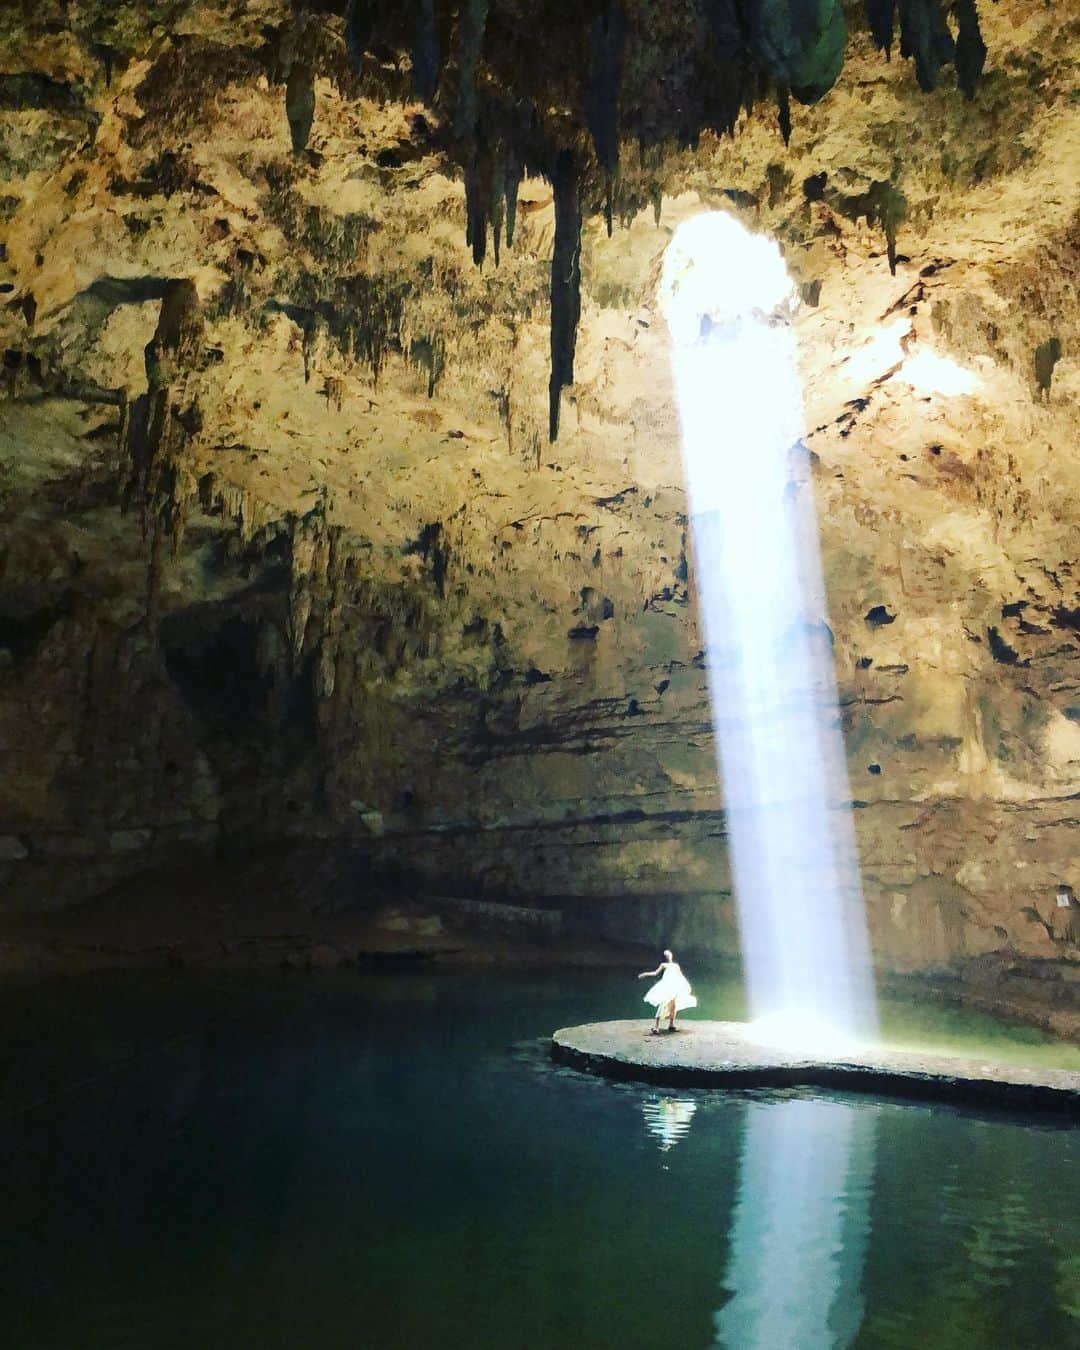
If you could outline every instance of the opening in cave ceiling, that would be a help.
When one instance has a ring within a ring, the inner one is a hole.
[[[861,11],[836,0],[516,0],[347,0],[342,18],[352,72],[396,95],[411,94],[432,109],[431,135],[464,176],[467,203],[467,239],[477,266],[513,243],[518,186],[525,173],[550,181],[556,206],[551,277],[549,437],[558,438],[561,390],[573,382],[576,333],[580,310],[580,240],[583,217],[603,212],[608,227],[662,195],[660,148],[694,146],[703,132],[735,135],[741,113],[765,98],[775,100],[785,144],[791,133],[790,99],[809,105],[826,95],[843,70],[849,14],[867,25],[877,47],[889,58],[898,29],[900,55],[911,60],[921,89],[931,92],[949,64],[965,97],[973,98],[986,56],[974,0],[864,0]],[[314,119],[314,77],[325,72],[330,50],[314,19],[341,14],[340,4],[296,4],[297,36],[281,43],[278,78],[284,81],[294,148],[301,153]],[[895,231],[904,206],[899,191],[883,183],[863,213],[886,232],[890,265],[895,266]],[[637,147],[637,169],[623,171],[626,145]]]

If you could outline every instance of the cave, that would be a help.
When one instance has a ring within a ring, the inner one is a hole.
[[[1080,19],[1069,5],[1007,0],[27,0],[0,11],[0,996],[7,1019],[0,1121],[8,1155],[6,1320],[18,1347],[420,1345],[721,1345],[740,1350],[1080,1343],[1080,606]],[[875,1061],[819,1035],[819,1006],[860,961]],[[745,1061],[740,1028],[767,1023],[761,969],[802,976],[778,1044]],[[670,1036],[634,976],[693,984]],[[806,584],[781,566],[788,528],[800,539]],[[768,460],[779,475],[754,515],[751,484]],[[817,895],[843,894],[828,933]],[[806,720],[791,715],[808,661]],[[718,278],[708,305],[685,279]],[[678,241],[709,236],[688,264]]]

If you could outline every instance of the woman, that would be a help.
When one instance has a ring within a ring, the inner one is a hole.
[[[663,955],[664,959],[655,970],[642,972],[638,975],[640,979],[661,975],[660,979],[645,994],[644,1001],[656,1007],[656,1016],[650,1034],[660,1034],[660,1024],[663,1017],[669,1018],[669,1031],[677,1031],[676,1020],[678,1011],[697,1006],[697,1000],[692,991],[690,984],[675,961],[671,950],[664,950]]]

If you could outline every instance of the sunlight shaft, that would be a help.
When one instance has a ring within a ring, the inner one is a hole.
[[[671,333],[676,392],[680,410],[700,613],[705,631],[711,700],[751,1013],[756,1018],[809,1018],[846,1038],[872,1035],[876,1022],[868,940],[857,860],[807,453],[801,446],[802,401],[788,312],[792,288],[776,245],[748,233],[727,215],[705,215],[687,222],[677,233],[665,256],[662,298]]]

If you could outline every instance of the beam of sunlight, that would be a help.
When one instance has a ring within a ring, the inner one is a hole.
[[[776,244],[747,232],[734,218],[719,213],[697,216],[679,227],[665,255],[660,297],[671,333],[675,385],[680,411],[699,604],[707,643],[710,691],[752,1018],[814,1019],[829,1030],[830,1039],[866,1037],[877,1030],[873,982],[842,739],[809,467],[801,440],[803,410],[790,317],[793,289]]]
[[[730,1298],[715,1316],[715,1344],[731,1350],[841,1350],[854,1342],[865,1312],[861,1287],[869,1229],[876,1146],[874,1109],[836,1101],[795,1099],[781,1102],[753,1103],[747,1107],[731,1247],[724,1283]]]

